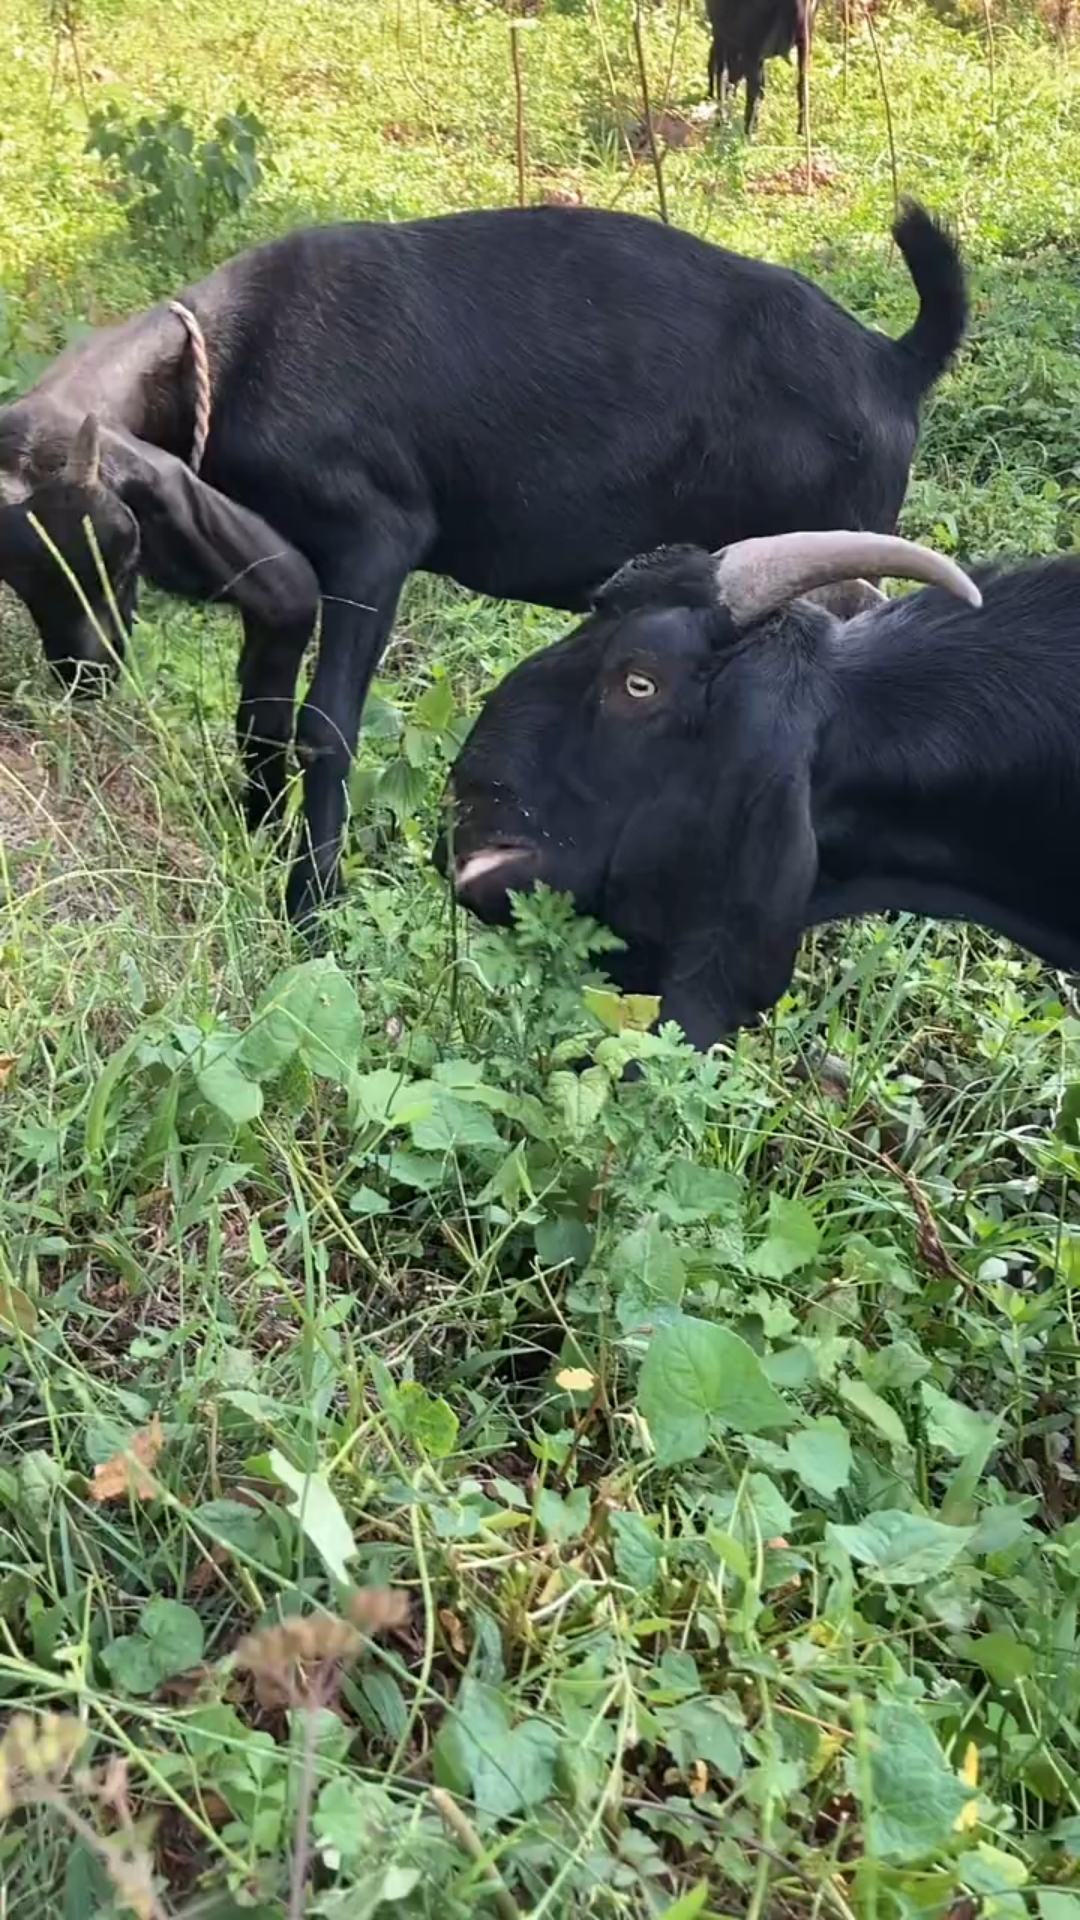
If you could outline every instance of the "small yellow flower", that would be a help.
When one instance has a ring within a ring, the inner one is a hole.
[[[588,1369],[567,1367],[562,1369],[556,1376],[556,1383],[563,1390],[569,1392],[588,1392],[595,1386],[595,1376]]]

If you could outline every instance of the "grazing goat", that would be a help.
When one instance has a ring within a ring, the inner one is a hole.
[[[582,611],[598,583],[644,547],[679,539],[705,544],[838,521],[889,531],[896,523],[916,442],[920,402],[959,345],[967,319],[964,278],[955,244],[920,207],[909,207],[893,230],[921,300],[914,326],[898,341],[864,327],[800,275],[724,251],[635,215],[548,208],[467,213],[394,226],[366,224],[303,230],[235,258],[185,293],[183,307],[163,305],[69,349],[23,399],[0,410],[0,574],[26,602],[58,674],[95,691],[123,643],[109,604],[129,624],[139,573],[170,593],[232,602],[244,617],[238,728],[253,826],[277,808],[285,788],[298,670],[322,602],[318,666],[294,730],[304,774],[304,836],[289,880],[289,912],[303,920],[335,889],[350,767],[365,697],[408,572],[425,568],[492,595]],[[83,532],[87,519],[97,539],[109,592]]]
[[[663,1011],[701,1048],[767,1010],[787,988],[805,929],[863,913],[905,911],[978,923],[1006,935],[1054,967],[1080,969],[1080,559],[1074,555],[981,575],[981,591],[950,562],[906,543],[865,534],[818,533],[742,543],[715,556],[684,548],[646,557],[623,570],[599,593],[592,616],[569,638],[525,661],[490,694],[452,772],[457,897],[487,921],[507,918],[508,893],[544,880],[628,943],[615,975],[623,986],[660,992]],[[865,607],[845,624],[829,611],[825,584],[866,571],[934,580],[958,597],[931,589],[889,602],[864,583],[856,595]]]
[[[708,67],[709,91],[723,104],[729,84],[734,89],[742,80],[746,80],[745,131],[748,140],[755,134],[761,99],[765,90],[765,62],[778,55],[789,59],[793,47],[797,55],[798,135],[805,133],[807,110],[807,78],[816,0],[707,0],[712,36]]]

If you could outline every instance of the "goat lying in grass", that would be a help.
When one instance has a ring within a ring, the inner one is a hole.
[[[86,689],[100,684],[134,609],[139,573],[171,593],[230,601],[244,616],[238,723],[252,825],[278,806],[285,787],[298,671],[322,601],[319,661],[295,730],[304,776],[305,837],[288,888],[291,913],[302,919],[336,886],[347,782],[364,700],[408,572],[422,567],[489,594],[582,610],[597,583],[641,548],[667,540],[718,541],[838,521],[891,530],[903,501],[922,399],[962,339],[967,310],[958,250],[922,209],[911,207],[893,230],[919,292],[919,316],[900,341],[867,329],[799,275],[722,251],[688,235],[628,214],[553,208],[468,213],[396,226],[359,225],[300,231],[229,261],[172,306],[158,307],[69,350],[22,401],[0,409],[0,574],[27,603],[56,672]],[[83,531],[90,520],[108,579],[103,582]]]
[[[524,661],[490,694],[453,770],[455,883],[460,900],[488,921],[507,917],[509,894],[542,879],[629,943],[616,974],[626,986],[660,992],[663,1012],[700,1048],[757,1017],[788,988],[802,934],[813,925],[866,913],[903,910],[978,923],[1004,934],[1053,966],[1080,969],[1080,557],[1069,556],[978,576],[978,587],[948,561],[905,542],[864,534],[816,534],[747,542],[716,555],[684,548],[647,556],[624,569],[599,593],[592,616],[572,636]],[[847,607],[864,604],[846,623],[829,610],[827,584],[864,572],[937,580],[938,587],[888,602],[870,588],[840,590]]]

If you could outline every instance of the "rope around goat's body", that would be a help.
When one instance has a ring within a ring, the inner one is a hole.
[[[169,303],[170,310],[178,316],[186,328],[191,344],[195,378],[194,430],[189,464],[192,472],[197,476],[200,470],[209,432],[211,411],[211,387],[209,361],[205,337],[199,321],[193,312],[179,301],[174,300]]]

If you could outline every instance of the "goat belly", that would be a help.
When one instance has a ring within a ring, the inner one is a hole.
[[[1047,966],[1068,971],[1080,970],[1080,928],[1049,924],[1012,907],[938,883],[912,877],[877,877],[831,882],[825,877],[810,899],[804,928],[871,915],[915,914],[940,921],[969,923],[1009,939]]]

